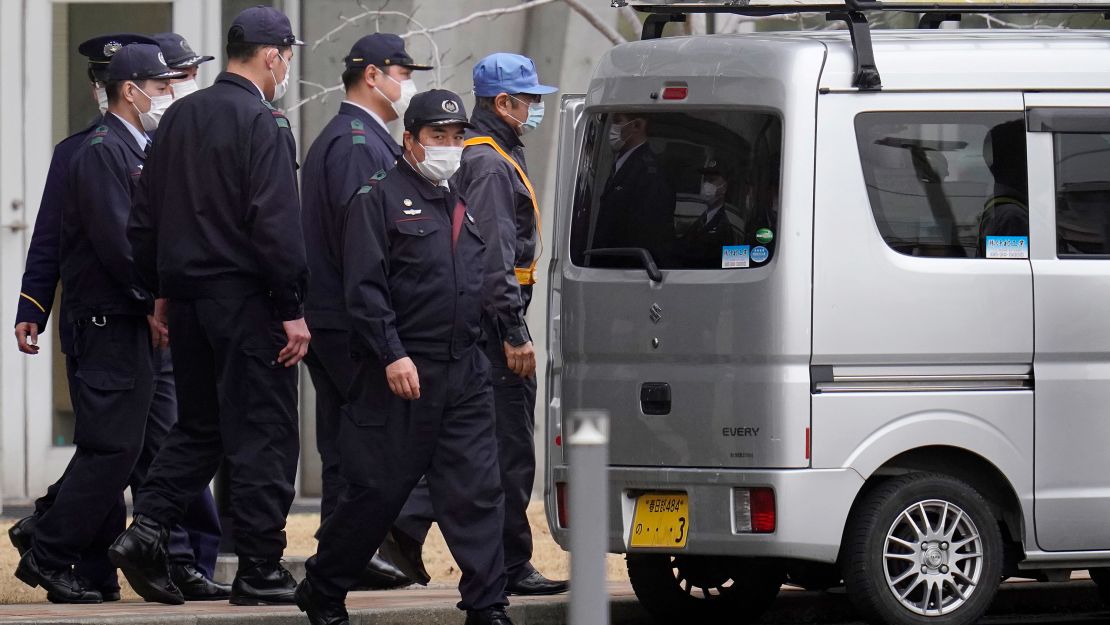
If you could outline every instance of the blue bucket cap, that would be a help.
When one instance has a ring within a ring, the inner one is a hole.
[[[479,97],[495,97],[501,93],[514,94],[545,95],[558,91],[557,87],[540,84],[534,62],[528,57],[510,53],[494,53],[480,60],[475,66],[473,72],[474,94]]]

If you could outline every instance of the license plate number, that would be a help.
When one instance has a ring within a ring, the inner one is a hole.
[[[647,493],[637,496],[631,531],[631,546],[647,548],[682,548],[686,546],[690,523],[688,495],[684,493]]]

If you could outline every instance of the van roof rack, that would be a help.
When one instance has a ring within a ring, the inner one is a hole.
[[[1110,3],[1087,0],[1028,0],[1012,2],[944,2],[903,0],[899,2],[886,2],[875,0],[845,0],[839,2],[824,0],[749,0],[695,1],[611,0],[614,8],[628,7],[649,14],[643,26],[642,39],[653,39],[661,37],[665,24],[673,22],[685,22],[689,13],[726,13],[753,16],[764,16],[809,13],[825,13],[828,20],[844,22],[848,27],[856,59],[856,68],[852,86],[862,91],[878,91],[882,89],[881,79],[875,61],[866,11],[908,12],[922,14],[918,28],[936,29],[944,21],[959,21],[963,14],[1021,14],[1076,13],[1101,14],[1110,20]]]

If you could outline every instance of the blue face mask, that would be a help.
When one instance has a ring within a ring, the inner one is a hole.
[[[542,101],[538,103],[528,103],[528,115],[526,120],[522,122],[520,127],[522,136],[527,134],[538,127],[542,121],[544,116],[544,105]],[[509,96],[522,103],[524,102],[512,96]]]

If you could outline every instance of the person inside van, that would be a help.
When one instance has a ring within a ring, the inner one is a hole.
[[[729,220],[726,208],[726,201],[730,190],[728,173],[736,170],[721,159],[711,158],[700,171],[702,178],[700,193],[701,199],[705,201],[706,209],[687,229],[679,234],[676,251],[682,266],[690,268],[712,268],[720,266],[723,246],[737,244],[737,236]]]
[[[648,143],[649,121],[646,116],[626,113],[615,113],[610,121],[608,141],[613,151],[613,165],[601,196],[592,248],[646,248],[660,267],[670,266],[675,239],[674,224],[675,194],[664,174],[661,162]],[[637,260],[606,257],[597,259],[609,267],[624,266],[640,266]]]
[[[995,180],[994,193],[987,201],[979,219],[979,229],[977,257],[986,258],[986,237],[991,236],[1029,236],[1029,225],[1027,168],[1024,121],[1019,119],[995,126],[988,131],[984,139],[983,156]]]

